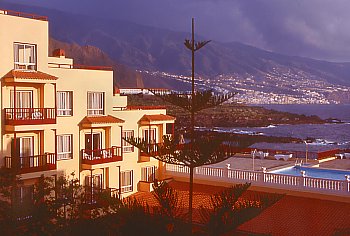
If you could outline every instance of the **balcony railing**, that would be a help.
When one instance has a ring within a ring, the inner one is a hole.
[[[71,69],[77,69],[94,70],[99,70],[112,71],[113,69],[113,67],[109,66],[92,66],[88,65],[72,64],[68,64],[56,63],[50,62],[48,63],[50,68],[54,68]]]
[[[56,154],[54,153],[44,153],[46,154],[32,156],[22,157],[5,157],[5,167],[8,168],[18,168],[20,174],[37,172],[49,170],[55,170],[56,168]]]
[[[159,143],[152,143],[154,144],[149,144],[147,147],[146,153],[144,150],[140,150],[139,161],[140,162],[149,162],[150,160],[150,158],[152,154],[154,155],[158,155],[158,146],[161,144]]]
[[[56,122],[56,109],[54,108],[5,108],[5,124],[8,125],[26,125],[47,124],[55,124]]]
[[[82,164],[86,164],[93,165],[107,163],[113,162],[122,161],[122,156],[121,147],[112,146],[114,147],[103,149],[97,149],[93,150],[83,149],[82,152]]]
[[[295,176],[265,172],[242,170],[237,170],[226,167],[219,168],[215,167],[196,167],[194,170],[195,178],[205,180],[228,183],[241,183],[250,182],[254,186],[273,188],[286,189],[305,192],[313,192],[327,194],[344,195],[349,197],[350,191],[350,177],[344,176],[344,180],[339,180],[327,179],[303,176]],[[191,173],[189,167],[180,165],[166,164],[166,173],[174,178]]]

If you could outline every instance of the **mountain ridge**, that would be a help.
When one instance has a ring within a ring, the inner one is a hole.
[[[67,43],[51,38],[49,40],[49,54],[51,57],[53,51],[58,48],[65,50],[66,56],[69,58],[73,58],[75,64],[89,65],[100,66],[109,66],[113,68],[114,74],[113,73],[114,86],[119,87],[144,87],[143,79],[141,74],[130,68],[124,65],[117,63],[113,60],[104,52],[100,49],[91,45],[81,46],[75,43]]]
[[[83,45],[91,45],[99,48],[109,56],[111,60],[137,70],[146,71],[161,71],[174,74],[190,75],[191,65],[190,53],[183,45],[184,39],[189,37],[189,33],[171,31],[119,20],[90,17],[35,7],[22,6],[8,4],[17,10],[29,11],[39,14],[48,15],[50,20],[50,36],[61,41]],[[198,76],[213,77],[220,75],[229,75],[242,78],[253,77],[258,81],[269,80],[268,75],[276,69],[282,75],[291,72],[292,76],[302,73],[306,79],[324,81],[329,83],[350,86],[350,62],[330,62],[301,57],[284,55],[264,50],[237,42],[223,43],[213,41],[196,54],[196,71]],[[196,37],[201,40],[201,36]]]

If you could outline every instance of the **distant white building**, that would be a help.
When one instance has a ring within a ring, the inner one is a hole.
[[[120,94],[123,95],[141,94],[146,95],[153,95],[152,91],[158,92],[166,94],[170,93],[170,90],[165,88],[120,88],[118,89]]]

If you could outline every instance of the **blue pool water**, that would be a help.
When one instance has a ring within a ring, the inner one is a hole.
[[[345,175],[350,175],[350,171],[337,170],[329,169],[315,168],[305,167],[295,166],[297,167],[292,167],[280,169],[281,170],[271,171],[271,173],[282,174],[297,176],[301,176],[301,171],[305,171],[306,176],[311,177],[328,179],[341,180],[345,180]]]

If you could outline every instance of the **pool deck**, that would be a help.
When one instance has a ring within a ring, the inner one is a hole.
[[[252,170],[253,168],[253,161],[251,157],[243,156],[239,156],[237,155],[217,164],[213,165],[213,167],[226,167],[226,164],[230,164],[230,168],[233,169],[248,170]],[[264,167],[268,169],[266,170],[269,170],[277,168],[281,168],[289,166],[293,166],[295,162],[295,160],[289,161],[276,160],[255,158],[254,161],[254,170],[257,171],[261,171],[263,166]]]
[[[336,160],[331,160],[326,162],[320,163],[320,168],[326,168],[337,169],[346,170],[350,170],[350,159],[334,159]]]
[[[226,167],[226,164],[230,164],[230,169],[253,170],[253,162],[252,158],[248,155],[237,155],[217,164],[211,166],[216,167]],[[282,168],[290,166],[294,166],[295,162],[294,158],[287,161],[277,160],[271,159],[273,158],[266,159],[254,158],[254,171],[261,171],[263,166],[269,171]],[[336,159],[327,161],[318,164],[320,168],[327,168],[345,170],[350,170],[350,159]],[[309,160],[309,163],[317,165],[318,161],[313,160]]]

